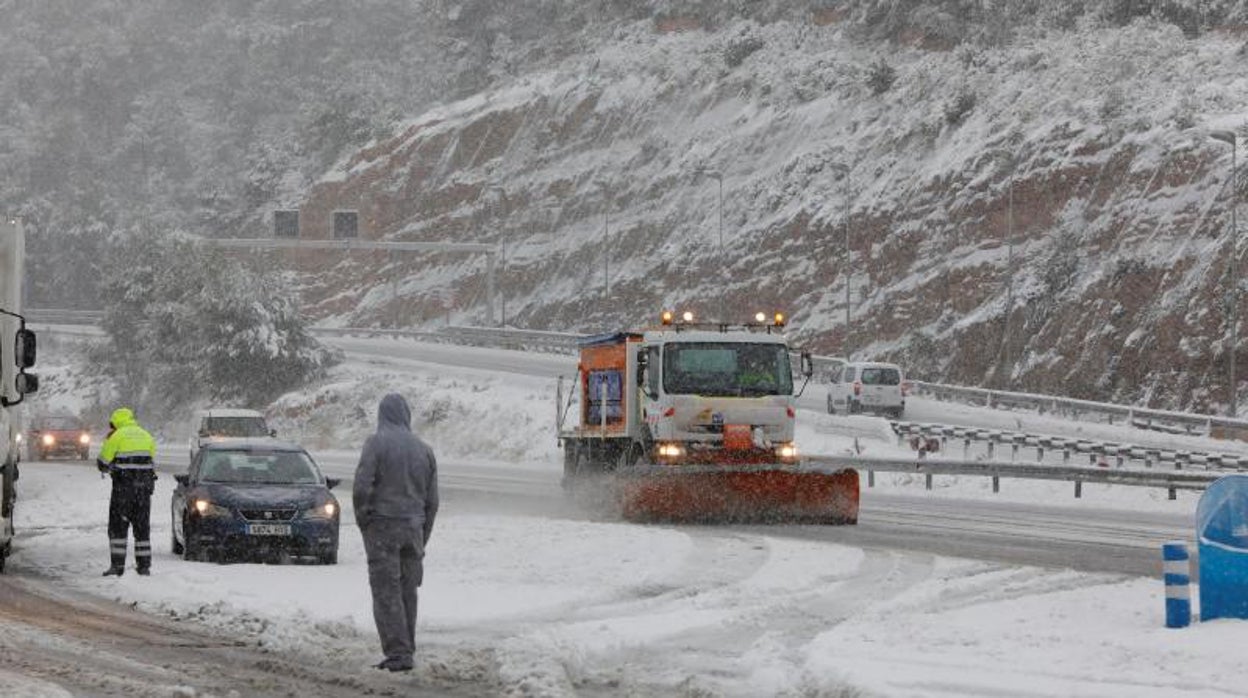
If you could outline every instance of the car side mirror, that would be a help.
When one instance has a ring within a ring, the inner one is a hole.
[[[183,473],[185,474],[175,474],[174,477],[176,482],[181,486],[185,487],[189,486],[189,474]]]
[[[276,437],[277,435],[277,430],[272,428],[268,430],[268,432],[270,437]]]
[[[644,352],[639,352],[637,358],[636,383],[638,387],[642,387],[645,383],[646,372],[648,365],[648,354]]]
[[[803,351],[800,356],[801,370],[803,376],[809,379],[814,373],[812,354],[808,351]]]
[[[37,353],[37,347],[36,336],[33,331],[24,328],[18,330],[15,337],[15,358],[16,364],[19,369],[23,369],[31,367],[35,365]]]
[[[339,478],[331,478],[327,477],[325,480],[326,486],[329,489],[333,489],[340,484],[342,480]]]

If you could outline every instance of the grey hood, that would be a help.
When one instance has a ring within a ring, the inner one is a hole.
[[[389,428],[401,428],[410,432],[411,414],[410,409],[405,399],[399,394],[392,393],[384,396],[380,403],[378,411],[378,430]]]

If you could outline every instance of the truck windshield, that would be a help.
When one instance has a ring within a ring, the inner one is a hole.
[[[668,394],[690,394],[708,396],[738,396],[792,395],[792,377],[788,352],[785,345],[770,343],[669,343],[663,347],[663,387]]]

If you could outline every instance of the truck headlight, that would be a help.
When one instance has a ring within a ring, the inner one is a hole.
[[[41,439],[43,444],[46,446],[51,446],[55,444],[55,437],[51,434],[44,434]]]
[[[664,458],[678,458],[684,456],[684,449],[681,445],[674,443],[664,443],[659,445],[658,450],[659,457]]]
[[[89,434],[84,433],[79,436],[79,443],[85,445],[89,444],[91,439]]]
[[[777,446],[776,451],[777,455],[783,460],[796,460],[798,456],[798,450],[795,444],[791,443],[784,443]]]

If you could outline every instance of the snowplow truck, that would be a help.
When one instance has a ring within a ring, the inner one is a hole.
[[[564,452],[564,490],[583,503],[618,508],[618,514],[631,521],[727,523],[856,523],[859,503],[858,473],[852,469],[833,471],[803,464],[794,441],[796,408],[790,350],[783,335],[783,319],[740,325],[677,323],[665,312],[663,324],[646,330],[590,336],[580,341],[577,383],[565,398],[560,382],[559,440]],[[801,354],[802,373],[808,380],[811,370],[810,354]]]
[[[34,333],[27,329],[21,311],[21,297],[23,281],[24,241],[21,222],[6,217],[0,220],[0,437],[3,441],[0,445],[0,573],[10,552],[14,531],[14,517],[21,431],[20,405],[25,395],[34,392],[38,386],[37,377],[24,371],[34,364],[36,348]]]

